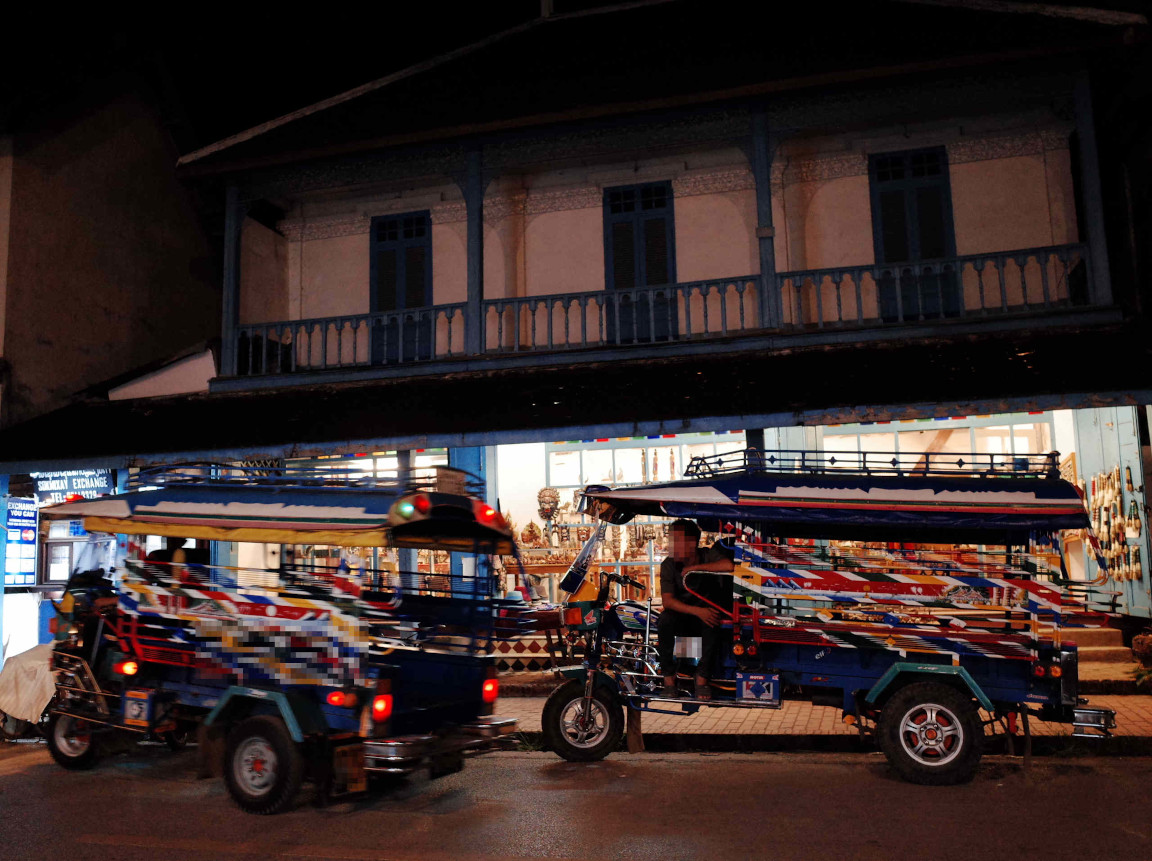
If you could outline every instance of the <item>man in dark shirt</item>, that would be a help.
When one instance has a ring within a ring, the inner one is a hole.
[[[689,594],[683,583],[683,572],[690,571],[732,572],[734,566],[732,554],[718,543],[707,549],[698,547],[700,529],[693,521],[680,519],[669,526],[670,555],[660,564],[660,585],[663,606],[658,624],[658,651],[664,682],[664,696],[677,696],[674,649],[676,636],[701,636],[702,650],[695,682],[697,699],[710,699],[709,675],[719,639],[721,612]],[[714,602],[723,605],[731,600],[730,584],[726,599]]]

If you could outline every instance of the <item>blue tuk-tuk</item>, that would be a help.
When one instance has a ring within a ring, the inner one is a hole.
[[[1087,707],[1078,690],[1075,626],[1107,621],[1091,607],[1090,583],[1070,580],[1061,550],[1061,530],[1091,530],[1088,515],[1076,488],[1059,477],[1057,454],[1031,456],[769,452],[750,450],[691,460],[683,481],[625,488],[587,487],[584,508],[601,523],[562,585],[574,595],[561,614],[570,638],[583,644],[584,662],[560,669],[567,680],[551,695],[543,712],[543,732],[551,749],[572,762],[602,759],[620,744],[627,714],[638,723],[643,711],[683,714],[709,707],[777,709],[792,697],[840,709],[845,720],[879,742],[890,763],[904,779],[923,784],[953,784],[973,776],[988,732],[1000,726],[1011,740],[1021,725],[1028,745],[1030,716],[1073,725],[1073,735],[1100,739],[1114,726],[1114,712]],[[599,589],[584,586],[607,526],[645,517],[686,519],[721,537],[733,561],[731,573],[683,570],[681,583],[696,607],[713,609],[719,643],[711,666],[694,666],[690,656],[677,669],[677,690],[670,690],[656,656],[657,611],[652,602],[610,601],[614,585],[643,586],[606,566]],[[691,690],[686,673],[712,680],[707,699]]]
[[[404,774],[426,767],[434,777],[460,769],[464,756],[506,746],[516,722],[493,717],[498,688],[492,645],[501,604],[485,555],[515,553],[511,532],[500,513],[469,492],[464,473],[440,468],[424,479],[383,480],[320,469],[247,469],[221,465],[186,465],[138,473],[127,493],[46,508],[43,519],[83,518],[85,530],[129,536],[157,535],[231,542],[362,548],[366,557],[383,547],[448,552],[473,561],[444,571],[386,564],[314,568],[291,563],[273,571],[214,565],[178,549],[165,559],[131,558],[97,596],[80,577],[61,603],[62,640],[53,653],[58,688],[47,738],[53,758],[67,769],[89,768],[101,753],[126,739],[154,737],[175,743],[198,731],[202,774],[223,774],[234,802],[251,813],[275,813],[290,804],[304,778],[315,780],[321,798],[365,789],[369,775]]]

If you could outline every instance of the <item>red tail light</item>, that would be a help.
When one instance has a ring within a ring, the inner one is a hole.
[[[1054,665],[1049,668],[1048,674],[1052,678],[1060,678],[1062,675],[1062,667],[1058,665]]]
[[[1034,666],[1033,671],[1034,676],[1038,678],[1044,677],[1047,671],[1045,666],[1039,663]]]
[[[344,707],[353,708],[357,703],[357,698],[355,693],[349,693],[344,691],[336,690],[328,693],[326,700],[329,705],[340,707]]]
[[[393,699],[391,694],[379,694],[374,697],[372,705],[372,714],[374,721],[381,722],[388,720],[392,714],[393,706]]]
[[[482,692],[482,698],[484,702],[489,704],[494,703],[498,697],[499,682],[495,679],[486,679],[483,685]]]
[[[114,671],[122,675],[129,676],[137,674],[139,670],[139,664],[134,660],[123,660],[115,663],[113,667]]]
[[[417,512],[422,515],[427,515],[431,507],[431,502],[429,498],[423,495],[417,495],[412,498],[412,503],[416,511]]]

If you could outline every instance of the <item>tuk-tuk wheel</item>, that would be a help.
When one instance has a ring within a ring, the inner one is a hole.
[[[878,728],[880,745],[891,766],[904,780],[921,785],[952,785],[968,781],[974,776],[982,754],[983,731],[977,707],[970,695],[947,685],[929,682],[911,683],[897,692],[883,707]]]
[[[554,691],[545,704],[542,716],[542,731],[547,747],[568,761],[581,762],[602,760],[618,747],[624,730],[624,716],[622,708],[606,690],[595,688],[590,704],[589,713],[585,715],[584,682],[580,680],[571,680]]]
[[[84,770],[92,768],[98,760],[98,756],[90,725],[69,715],[53,714],[49,721],[46,736],[49,751],[53,759],[63,768],[71,770]]]
[[[237,725],[229,734],[225,764],[225,781],[230,794],[239,807],[250,813],[271,814],[279,812],[292,802],[301,784],[303,771],[302,756],[279,717],[261,715],[248,718]]]
[[[180,751],[187,747],[191,734],[189,727],[185,725],[181,725],[174,729],[162,734],[162,739],[170,751],[176,752]]]

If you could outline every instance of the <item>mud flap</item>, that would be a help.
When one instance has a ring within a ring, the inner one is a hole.
[[[626,729],[627,749],[629,753],[641,753],[645,750],[642,732],[642,719],[643,711],[629,706],[626,714],[627,718]]]
[[[223,777],[226,739],[226,727],[219,725],[206,726],[202,723],[197,730],[198,751],[197,756],[197,778],[201,779],[219,777]]]

